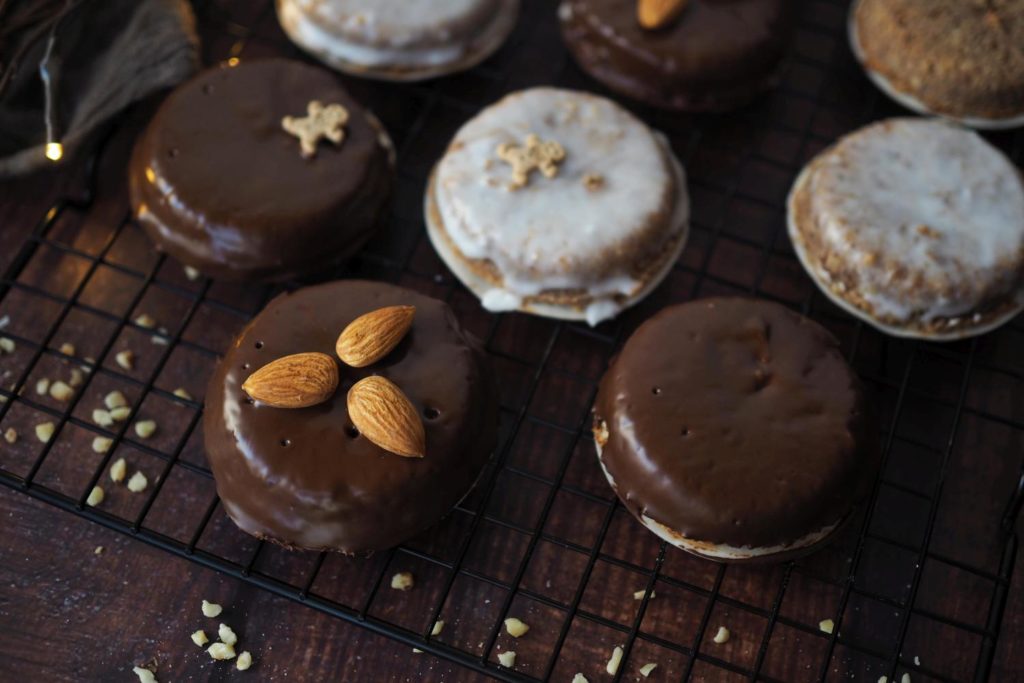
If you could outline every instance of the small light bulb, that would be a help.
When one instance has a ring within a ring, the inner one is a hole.
[[[45,156],[49,159],[55,162],[61,159],[63,155],[63,147],[61,143],[55,142],[46,143],[45,150]]]

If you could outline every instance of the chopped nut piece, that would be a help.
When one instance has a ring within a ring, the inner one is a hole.
[[[98,486],[94,486],[86,500],[86,504],[91,507],[94,507],[102,503],[105,497],[103,489]]]
[[[95,423],[103,427],[110,427],[113,423],[113,419],[111,415],[107,410],[99,409],[95,409],[92,413],[92,418]]]
[[[417,648],[413,648],[412,651],[415,654],[419,654],[423,653],[423,650]]]
[[[888,683],[888,679],[887,676],[882,675],[878,680],[878,683]]]
[[[123,393],[118,390],[114,390],[106,395],[104,398],[104,403],[107,409],[111,410],[129,405]]]
[[[222,611],[222,606],[218,604],[209,602],[205,598],[202,602],[202,611],[203,615],[210,618],[214,618],[220,615]]]
[[[113,440],[107,437],[97,436],[92,440],[92,448],[94,452],[102,454],[108,452],[113,443]]]
[[[236,668],[241,671],[244,671],[250,668],[253,662],[251,653],[247,651],[243,651],[238,657],[236,664]]]
[[[69,385],[62,381],[57,381],[52,384],[49,392],[51,397],[61,402],[68,402],[74,394],[74,390]]]
[[[730,636],[730,632],[727,628],[723,627],[719,627],[717,632],[713,639],[716,644],[724,644],[729,640]]]
[[[109,415],[112,420],[116,422],[127,420],[131,413],[131,408],[127,406],[123,406],[109,411]]]
[[[529,630],[529,626],[517,618],[508,618],[503,621],[507,632],[513,637],[518,638],[525,634]]]
[[[156,321],[153,317],[145,313],[138,316],[134,321],[137,326],[147,329],[153,329],[156,325]]]
[[[86,363],[80,366],[83,371],[88,374],[92,372],[92,369],[96,362],[95,358],[91,357],[86,357],[83,359]]]
[[[56,428],[52,422],[46,422],[35,425],[35,433],[39,441],[46,443],[51,439]]]
[[[16,349],[16,345],[14,341],[6,337],[0,337],[0,353],[13,353]]]
[[[97,546],[94,551],[94,555],[99,555],[103,553],[104,551],[104,547],[102,546]]]
[[[445,624],[444,620],[438,619],[435,623],[431,631],[431,636],[436,636],[440,634]]]
[[[623,650],[620,646],[616,646],[613,650],[611,657],[607,663],[606,670],[608,674],[615,675],[621,662],[623,654]]]
[[[193,398],[189,392],[185,389],[180,387],[174,390],[173,395],[181,399],[186,400],[192,400]]]
[[[516,652],[512,651],[506,651],[496,655],[500,665],[507,668],[513,667],[516,659]]]
[[[218,635],[222,643],[224,643],[232,646],[237,643],[237,636],[231,628],[222,622],[218,629]]]
[[[115,356],[115,360],[120,367],[126,370],[132,370],[134,366],[134,353],[130,350],[124,350],[119,352]]]
[[[904,673],[901,678],[901,683],[911,683],[911,678],[909,674],[910,673]]]
[[[36,382],[35,390],[37,394],[41,396],[45,396],[48,392],[50,387],[50,380],[47,378],[42,378]]]
[[[16,443],[18,436],[17,431],[13,428],[7,428],[4,433],[4,438],[7,443],[12,444]]]
[[[819,622],[819,630],[825,633],[832,634],[834,627],[834,623],[832,619],[826,619]]]
[[[409,572],[399,572],[394,575],[391,580],[391,588],[404,591],[409,590],[414,586],[414,576]]]
[[[184,271],[187,278],[191,281],[197,280],[200,276],[200,272],[196,268],[189,266],[185,266]]]
[[[136,471],[131,477],[127,483],[127,487],[131,492],[136,493],[144,491],[148,484],[147,478],[145,476],[141,471]]]
[[[84,372],[79,368],[71,368],[69,383],[71,387],[77,387],[81,385],[84,381]]]
[[[588,173],[583,176],[583,186],[589,191],[596,191],[602,188],[605,183],[605,179],[603,175],[596,173]]]
[[[642,600],[647,590],[639,590],[634,592],[633,596],[635,600]],[[650,599],[654,599],[656,596],[656,592],[652,590],[650,595]]]
[[[120,458],[111,465],[109,473],[110,479],[116,483],[123,481],[126,475],[126,470],[127,466],[124,457]]]
[[[919,656],[915,655],[914,658],[914,662],[915,666],[919,666],[921,665],[920,658]]]
[[[138,436],[143,439],[147,439],[155,433],[157,427],[155,421],[151,420],[144,420],[136,423],[134,426],[135,431]]]
[[[200,629],[191,634],[191,639],[197,646],[202,647],[209,642],[208,636],[206,634],[204,630]]]
[[[206,650],[213,660],[229,660],[235,658],[234,646],[218,642],[213,644]]]
[[[581,673],[576,673],[573,678],[571,683],[589,683],[588,679]]]
[[[70,343],[66,342],[59,347],[59,351],[63,354],[69,356],[74,356],[76,353],[76,349],[74,345]]]
[[[133,667],[133,671],[137,676],[140,682],[141,683],[158,683],[158,682],[154,674],[148,669],[137,666]]]
[[[642,676],[646,678],[650,676],[651,672],[657,667],[657,663],[647,663],[641,667],[639,671]]]
[[[160,345],[164,346],[169,345],[169,340],[164,336],[157,335],[153,335],[150,339],[151,343],[156,345]],[[166,332],[161,329],[162,334],[166,334]]]

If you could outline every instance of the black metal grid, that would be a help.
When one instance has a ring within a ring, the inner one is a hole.
[[[399,145],[399,187],[388,230],[339,275],[391,280],[445,298],[485,341],[503,384],[501,444],[474,493],[434,532],[369,560],[342,560],[330,554],[286,553],[244,536],[225,521],[200,446],[201,399],[179,398],[172,390],[182,380],[201,386],[232,331],[258,311],[273,292],[185,278],[179,266],[141,244],[121,197],[117,213],[96,210],[113,183],[102,163],[121,127],[111,129],[86,167],[87,190],[57,200],[20,247],[0,281],[0,332],[19,347],[13,357],[1,357],[0,426],[19,425],[21,449],[0,450],[0,483],[70,512],[273,592],[504,681],[567,678],[582,669],[593,681],[615,644],[625,649],[616,681],[652,660],[672,679],[825,680],[912,674],[917,682],[988,679],[1018,544],[1013,526],[1021,505],[1020,471],[1024,441],[1024,326],[1019,319],[987,337],[944,346],[889,339],[836,310],[808,283],[784,235],[785,193],[804,161],[845,131],[899,110],[866,83],[844,45],[845,2],[807,1],[780,89],[736,115],[680,116],[628,105],[669,137],[689,172],[694,211],[691,242],[665,284],[638,308],[599,328],[482,311],[432,253],[419,216],[425,173],[459,123],[504,92],[543,82],[598,91],[573,65],[558,41],[553,4],[526,0],[519,26],[504,50],[473,72],[425,84],[387,85],[346,80],[357,96],[381,115]],[[876,388],[884,419],[885,462],[866,510],[832,547],[809,559],[772,568],[726,567],[688,558],[632,524],[594,470],[588,411],[602,367],[635,325],[666,303],[719,293],[746,293],[780,301],[820,321],[836,333],[858,372]],[[206,61],[280,54],[304,58],[282,37],[269,4],[214,0],[198,6]],[[89,508],[84,501],[114,459],[126,455],[152,482],[142,497]],[[91,369],[70,403],[58,404],[32,391],[34,379],[59,373],[71,362]],[[542,643],[516,642],[520,656],[514,671],[497,667],[496,654],[512,644],[500,631],[504,616],[525,613]],[[132,417],[107,429],[94,425],[88,413],[112,386],[131,396]],[[413,565],[422,584],[399,606],[384,587],[392,572]],[[92,363],[58,350],[68,335],[86,328],[96,344]],[[65,456],[98,435],[111,437],[115,447],[84,465]],[[129,428],[136,418],[159,414],[162,439],[141,441]],[[1019,164],[1024,158],[1024,135],[1018,132],[990,136]],[[139,326],[134,317],[154,309],[177,323],[156,331]],[[30,425],[44,419],[54,421],[58,433],[45,445],[33,441]],[[144,361],[130,372],[111,362],[116,351],[131,346]],[[728,625],[743,646],[724,648],[709,642],[718,624]],[[352,595],[330,595],[337,583],[362,587]],[[821,632],[811,615],[836,622],[832,634]],[[429,635],[436,618],[451,622],[438,638]],[[933,648],[918,666],[913,657],[931,642]]]

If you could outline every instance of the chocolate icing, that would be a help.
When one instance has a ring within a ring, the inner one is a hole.
[[[561,10],[563,35],[570,50],[583,70],[612,89],[629,96],[657,106],[685,110],[721,110],[739,106],[775,83],[779,63],[786,49],[795,21],[795,3],[790,0],[690,0],[681,16],[668,26],[658,30],[643,30],[637,21],[635,1],[613,0],[564,0]]]
[[[837,340],[821,326],[774,303],[749,299],[719,297],[666,308],[637,329],[602,379],[595,407],[595,425],[606,420],[609,436],[600,456],[625,506],[638,518],[643,514],[694,540],[736,546],[764,547],[788,544],[845,518],[875,472],[878,457],[877,428],[866,407],[862,385],[842,357]]]
[[[159,248],[212,276],[230,279],[282,279],[320,270],[351,255],[371,237],[392,185],[391,148],[383,129],[347,93],[329,72],[293,61],[274,59],[209,69],[175,90],[164,102],[136,144],[128,173],[133,212]],[[308,101],[343,104],[350,115],[340,147],[322,140],[313,159],[302,158],[298,139],[281,130],[281,118],[286,115],[305,116]]]
[[[205,447],[226,513],[246,532],[290,546],[360,553],[392,547],[434,524],[468,492],[495,446],[497,435],[497,398],[491,371],[475,340],[461,330],[450,308],[442,302],[390,284],[355,281],[338,281],[279,295],[253,320],[222,359],[209,384],[204,421]],[[255,370],[280,356],[315,350],[335,356],[334,345],[341,330],[358,316],[381,307],[401,304],[416,306],[412,330],[386,358],[362,370],[339,363],[340,385],[333,398],[318,406],[291,410],[250,403],[240,384]],[[346,409],[346,393],[351,384],[374,373],[395,381],[425,418],[426,456],[409,458],[385,452],[354,430]]]

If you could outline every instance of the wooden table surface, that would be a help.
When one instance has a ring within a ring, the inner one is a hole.
[[[260,589],[0,486],[0,681],[132,681],[131,665],[154,662],[160,681],[476,681],[482,676]],[[938,529],[943,536],[931,546],[990,570],[1002,544],[992,528],[1019,467],[1020,435],[989,433],[981,422],[966,418],[950,461]],[[0,185],[0,272],[5,272],[28,235],[57,197],[80,197],[86,184],[83,159],[70,159],[53,169]],[[91,254],[125,213],[124,161],[135,132],[150,110],[141,105],[122,119],[100,162],[96,203],[60,237]],[[991,681],[1024,681],[1024,558],[1017,557],[999,632]],[[917,602],[943,600],[947,614],[982,626],[992,587],[961,584],[953,573],[922,588]],[[598,563],[610,572],[591,581],[606,594],[582,596],[588,610],[629,626],[635,608],[627,594],[638,588],[636,576],[618,576],[612,564]],[[232,626],[257,662],[247,674],[213,661],[188,638],[199,627],[213,634],[219,620]],[[737,600],[768,609],[779,579],[772,569],[729,569],[723,583]],[[669,638],[687,646],[691,614],[704,608],[673,600],[670,586],[660,585],[648,620],[663,621]],[[599,681],[609,643],[585,635],[562,649],[573,665],[555,667],[555,680],[569,680],[580,661],[586,664],[590,681]],[[606,542],[619,544],[608,552],[649,565],[658,548],[652,537],[625,516]],[[578,339],[526,316],[506,316],[503,343],[528,355],[537,338]],[[483,561],[508,581],[519,560],[513,532],[479,531],[489,541]],[[517,438],[509,458],[524,469],[551,470],[552,445],[529,432]],[[593,520],[566,508],[548,520],[533,518],[551,536],[594,540]],[[789,633],[798,640],[769,653],[775,677],[801,681],[806,631]],[[24,271],[34,285],[66,290],[76,270],[65,261],[38,259]],[[523,479],[522,489],[499,482],[488,511],[500,518],[500,505],[525,518],[538,506]],[[453,127],[466,115],[439,107],[436,143],[412,149],[412,173],[422,175],[429,166],[415,163],[434,158]],[[885,475],[912,487],[935,485],[932,461],[894,459]],[[824,592],[792,586],[801,623],[815,625],[835,604]],[[967,680],[978,657],[938,635],[930,640],[934,659],[947,650],[951,677]],[[1004,401],[1005,385],[972,385],[972,407],[1020,413],[1020,393]],[[601,371],[602,351],[556,347],[554,357],[592,381]],[[544,387],[554,396],[530,409],[559,420],[560,400],[571,407],[581,387],[553,379]],[[397,221],[418,225],[418,180],[405,178],[396,203]],[[977,473],[969,450],[974,443],[998,444],[1009,456],[990,471]],[[715,566],[668,552],[665,573],[687,578],[716,571]],[[904,533],[915,524],[898,505],[889,519],[880,500],[871,529]],[[564,456],[586,462],[581,487],[611,499],[589,450]],[[372,105],[393,130],[409,119],[408,107],[379,94]],[[682,265],[692,269],[713,242],[699,217]],[[443,270],[421,236],[405,244],[426,273]],[[684,271],[645,306],[664,305],[693,281],[692,271]],[[688,170],[699,185],[702,174],[719,173],[721,156],[709,158],[698,149]],[[707,258],[705,268],[728,277],[749,268],[736,250],[731,261]],[[835,551],[810,560],[841,578],[845,557],[842,540]],[[127,229],[126,253],[141,261],[153,255],[143,237]],[[692,680],[721,681],[743,680],[718,667],[696,667]],[[570,598],[576,585],[569,566],[549,566],[547,589],[564,578]],[[210,62],[230,47],[231,39],[209,34],[203,53]],[[471,327],[491,320],[468,296],[460,314]],[[758,639],[742,644],[738,627],[733,661],[748,667]],[[198,608],[203,598],[223,604],[226,613],[218,620],[203,619]],[[666,660],[651,681],[678,679],[682,663]],[[276,34],[272,40],[253,43],[252,55],[275,54],[284,38]],[[924,371],[917,379],[937,395],[950,388]],[[799,269],[788,272],[797,298],[810,288]],[[200,376],[197,398],[207,370],[173,368],[178,379]],[[514,391],[523,368],[510,364],[503,377]],[[696,212],[712,212],[710,194],[695,195]],[[829,681],[854,676],[855,664],[833,671]],[[361,97],[374,97],[373,86],[351,83]],[[916,418],[925,439],[932,420],[927,413]],[[1006,348],[993,345],[982,350],[1005,360]],[[117,297],[117,282],[104,284],[103,296]],[[548,21],[539,40],[557,40]],[[421,276],[416,285],[430,290],[434,279]],[[928,635],[916,634],[915,647],[926,648]],[[456,646],[472,652],[479,636]],[[251,2],[223,2],[244,12]],[[479,84],[470,78],[456,83],[471,90]],[[0,467],[15,467],[0,449]],[[813,153],[814,144],[802,144],[798,155]],[[638,679],[633,661],[624,680]],[[741,129],[727,127],[726,138],[742,134]],[[460,528],[447,522],[440,536]],[[494,622],[489,611],[481,618],[485,627]],[[865,615],[861,624],[870,629],[874,617]],[[756,227],[753,213],[739,215]],[[391,605],[389,615],[400,614],[401,605]],[[474,99],[494,99],[490,94],[474,93]],[[630,315],[635,323],[650,310]],[[913,683],[931,679],[914,673]],[[191,456],[202,462],[201,446]],[[545,629],[538,620],[535,636]]]

